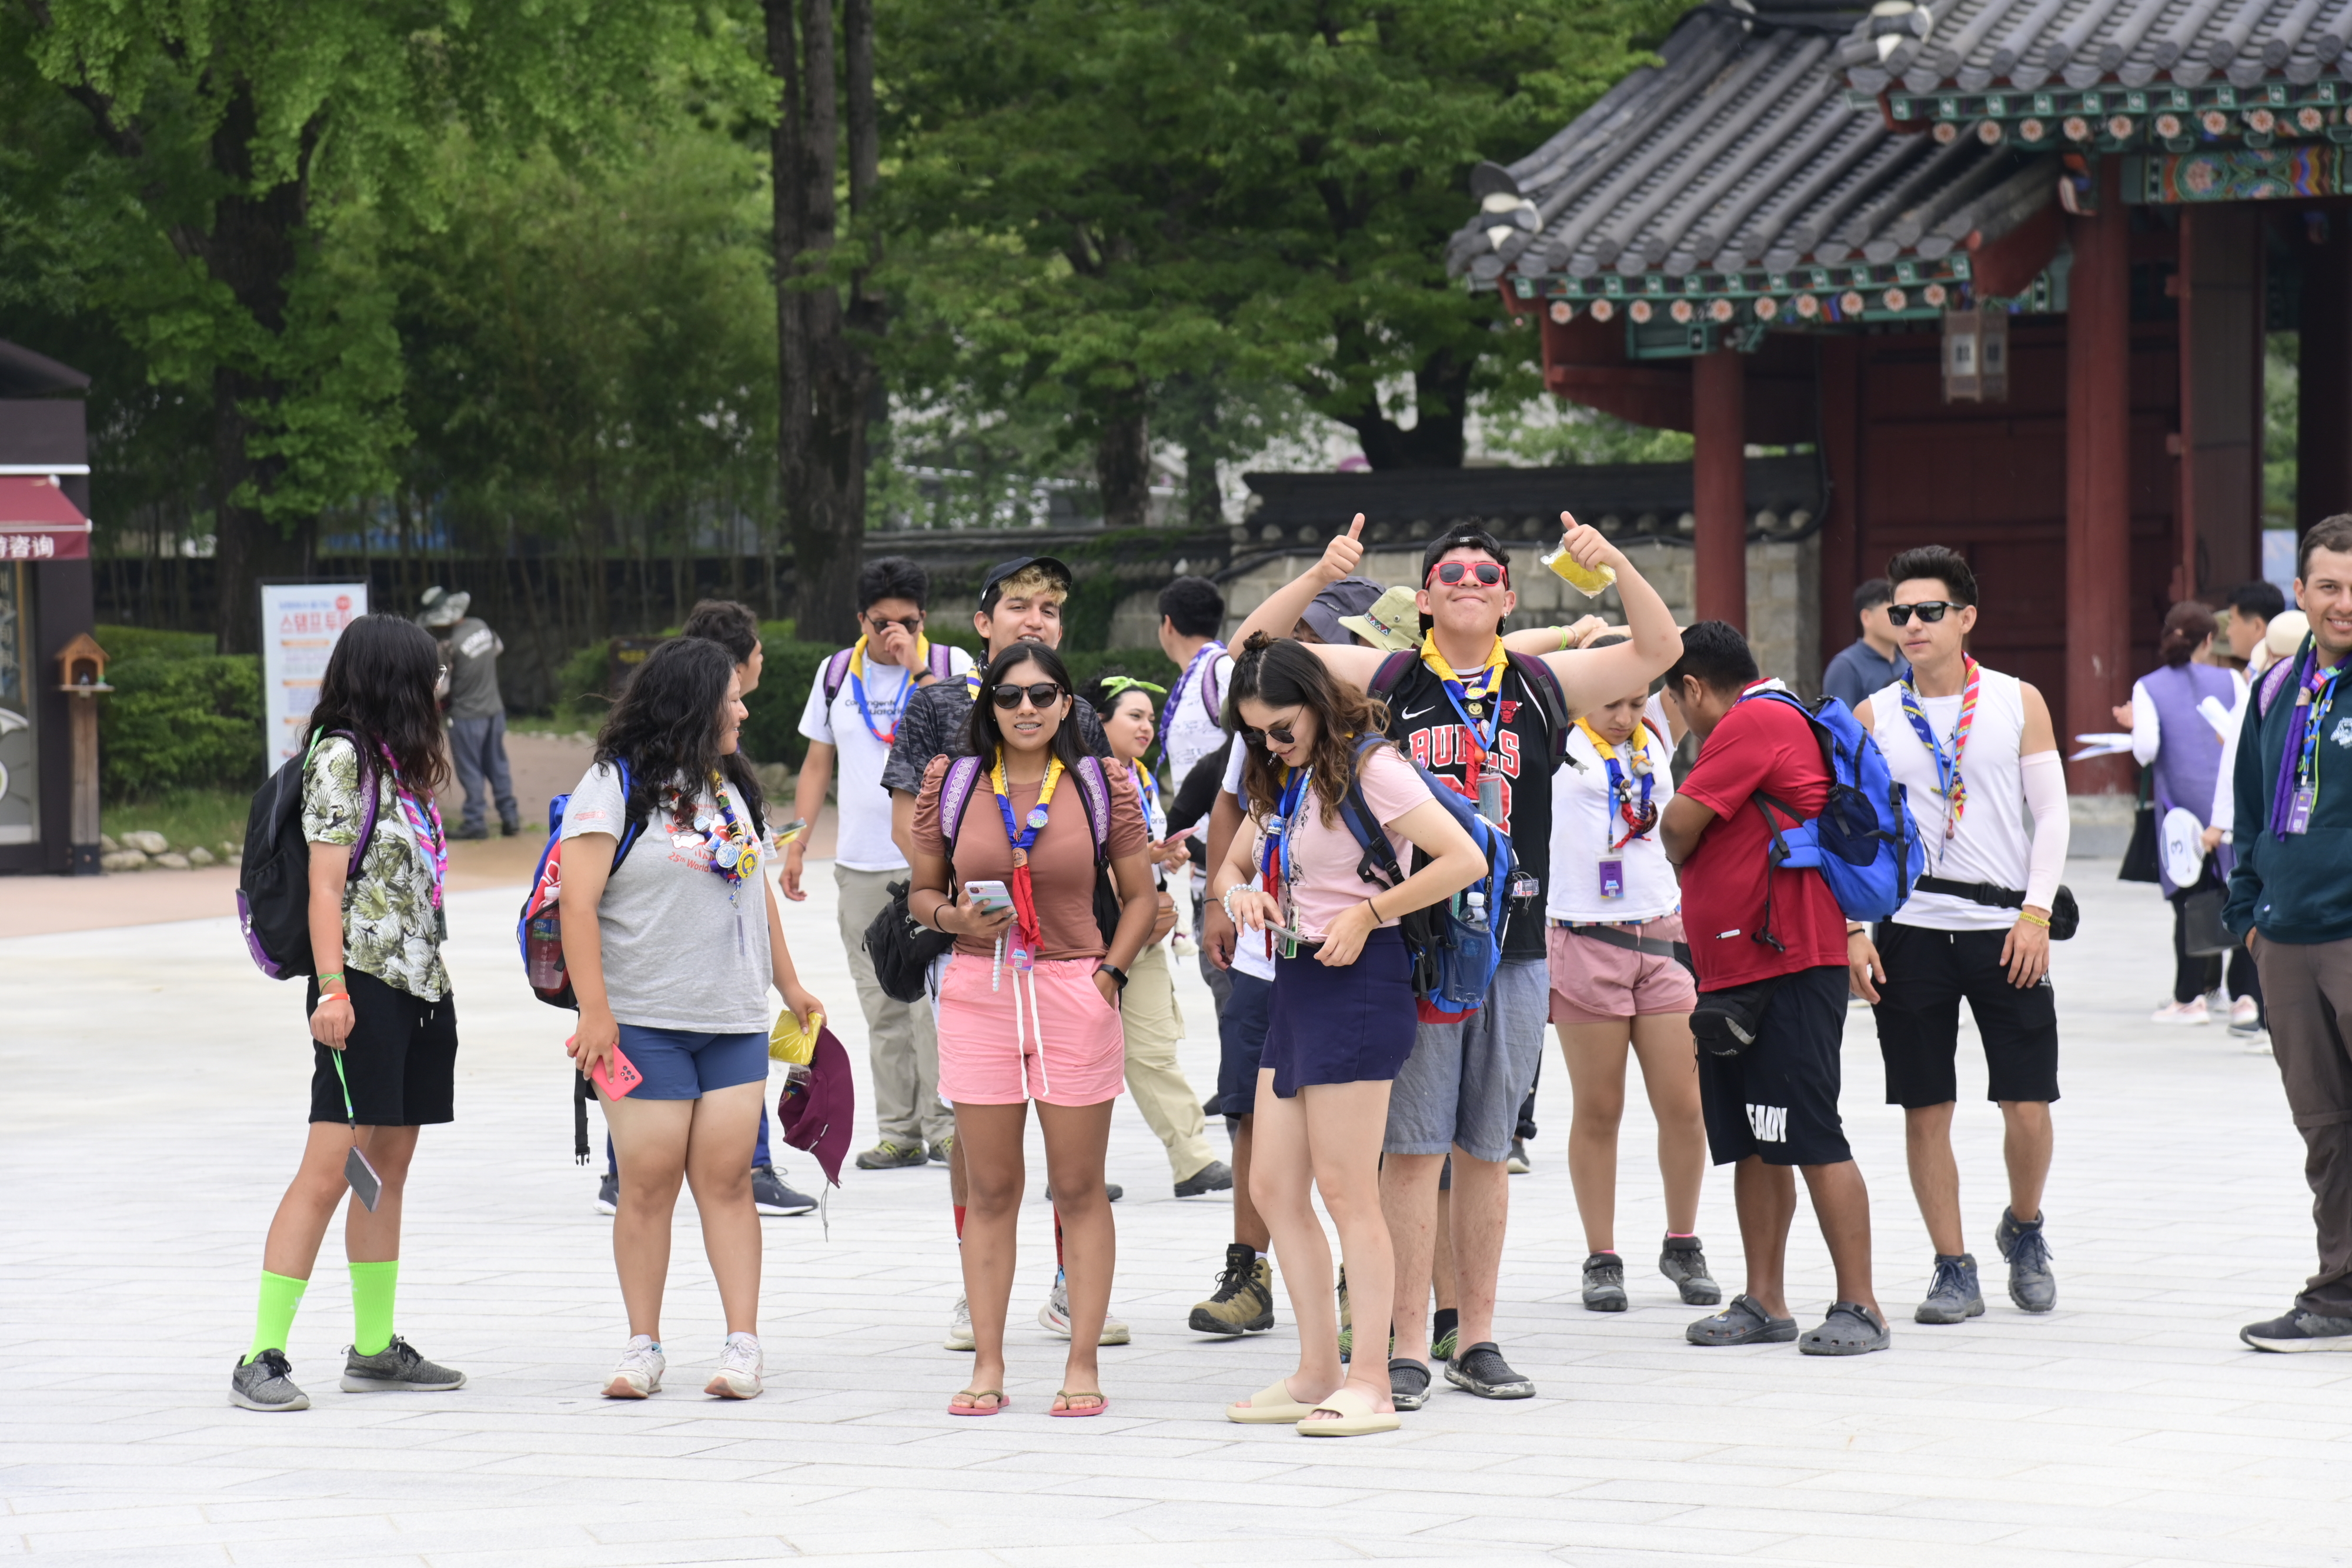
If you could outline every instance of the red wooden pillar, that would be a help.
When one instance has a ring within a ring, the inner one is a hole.
[[[1718,349],[1693,360],[1694,498],[1695,519],[1694,582],[1695,618],[1721,620],[1747,631],[1746,558],[1747,501],[1745,488],[1744,355],[1732,349]]]
[[[1824,664],[1855,640],[1860,628],[1851,605],[1859,583],[1879,574],[1879,566],[1865,559],[1860,503],[1863,444],[1861,407],[1864,340],[1853,334],[1836,333],[1819,339],[1816,369],[1820,391],[1820,424],[1817,433],[1831,484],[1820,540],[1820,649]]]
[[[2130,571],[2129,485],[2129,219],[2118,189],[2119,159],[2101,158],[2096,214],[2068,219],[2074,253],[2067,319],[2067,531],[2066,704],[2061,750],[2071,750],[2073,735],[2116,728],[2111,710],[2128,693],[2127,648]],[[2110,758],[2070,765],[2070,789],[2075,793],[2119,793],[2132,788],[2127,760]]]

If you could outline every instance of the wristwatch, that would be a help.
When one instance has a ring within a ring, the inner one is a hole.
[[[1113,977],[1116,985],[1122,993],[1128,985],[1129,977],[1127,971],[1105,960],[1097,964],[1097,973],[1107,973]]]

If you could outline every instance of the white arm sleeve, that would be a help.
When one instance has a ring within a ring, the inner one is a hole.
[[[2061,879],[2069,847],[2070,812],[2063,766],[2058,752],[2054,750],[2024,757],[2020,765],[2023,793],[2033,821],[2025,898],[2026,904],[2047,911]]]
[[[2242,701],[2232,714],[2228,731],[2223,739],[2223,749],[2208,824],[2221,829],[2226,833],[2231,832],[2234,825],[2234,782],[2235,760],[2245,715],[2245,705]]]
[[[2153,761],[2160,747],[2160,721],[2153,701],[2147,692],[2143,682],[2136,682],[2132,690],[2131,704],[2133,717],[2131,731],[2131,750],[2136,762],[2144,767]]]

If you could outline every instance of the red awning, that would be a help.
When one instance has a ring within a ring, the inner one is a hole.
[[[0,560],[43,560],[88,559],[91,524],[64,494],[53,476],[0,476]]]

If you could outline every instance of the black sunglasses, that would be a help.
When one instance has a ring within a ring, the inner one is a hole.
[[[1451,561],[1441,563],[1433,570],[1439,581],[1449,586],[1460,583],[1466,573],[1474,572],[1479,584],[1491,587],[1505,581],[1506,572],[1504,567],[1493,562],[1466,562]]]
[[[1032,706],[1042,712],[1055,705],[1064,690],[1057,683],[1044,682],[1027,685],[1002,684],[993,686],[992,695],[995,706],[1001,710],[1011,711],[1018,708],[1025,696]]]
[[[902,628],[910,635],[919,636],[924,629],[924,620],[919,616],[895,620],[876,616],[864,617],[875,633],[880,634],[894,625]]]
[[[1277,745],[1287,747],[1295,744],[1296,737],[1290,723],[1271,725],[1263,730],[1244,727],[1242,733],[1247,743],[1263,747],[1268,740]]]
[[[1929,601],[1907,604],[1889,603],[1886,612],[1890,623],[1897,628],[1907,625],[1915,612],[1923,623],[1932,624],[1941,622],[1948,612],[1965,607],[1953,601]]]

